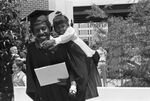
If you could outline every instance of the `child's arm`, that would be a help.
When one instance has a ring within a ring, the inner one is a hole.
[[[54,39],[51,35],[50,38],[50,40],[47,40],[42,43],[42,47],[45,48],[49,48],[57,45],[60,44],[66,43],[72,40],[77,38],[78,37],[74,34],[76,34],[74,29],[72,27],[68,27],[64,34],[59,36],[55,38]]]
[[[72,27],[68,27],[68,28],[64,34],[59,36],[60,37],[54,38],[56,45],[63,43],[66,43],[73,39],[74,39],[75,35],[75,31]]]
[[[77,92],[77,84],[76,80],[78,79],[74,74],[74,72],[72,70],[68,69],[69,76],[70,82],[69,94],[74,96]]]

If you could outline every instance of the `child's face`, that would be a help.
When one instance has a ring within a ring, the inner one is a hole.
[[[55,27],[55,31],[60,35],[63,35],[67,29],[68,27],[68,25],[64,23],[60,24]]]
[[[20,71],[20,69],[16,64],[15,62],[12,66],[12,70],[14,73]]]
[[[11,53],[14,54],[18,54],[18,50],[16,46],[14,46],[10,48]]]

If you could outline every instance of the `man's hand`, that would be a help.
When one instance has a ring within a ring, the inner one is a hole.
[[[59,84],[62,85],[67,85],[67,78],[58,78],[58,81],[61,81],[57,83]]]
[[[47,40],[43,42],[42,43],[42,48],[47,49],[48,49],[54,46],[55,42],[55,40]]]

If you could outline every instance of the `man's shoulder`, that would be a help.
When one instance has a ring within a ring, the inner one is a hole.
[[[29,43],[27,46],[27,53],[34,52],[34,51],[36,47],[35,42],[31,42],[33,43]]]

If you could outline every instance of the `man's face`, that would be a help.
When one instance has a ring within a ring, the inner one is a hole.
[[[68,27],[68,25],[64,23],[57,25],[55,29],[55,30],[59,35],[63,35],[67,29]]]
[[[35,37],[40,43],[44,41],[49,39],[50,31],[46,23],[47,22],[44,22],[40,24],[34,26],[33,31]]]

